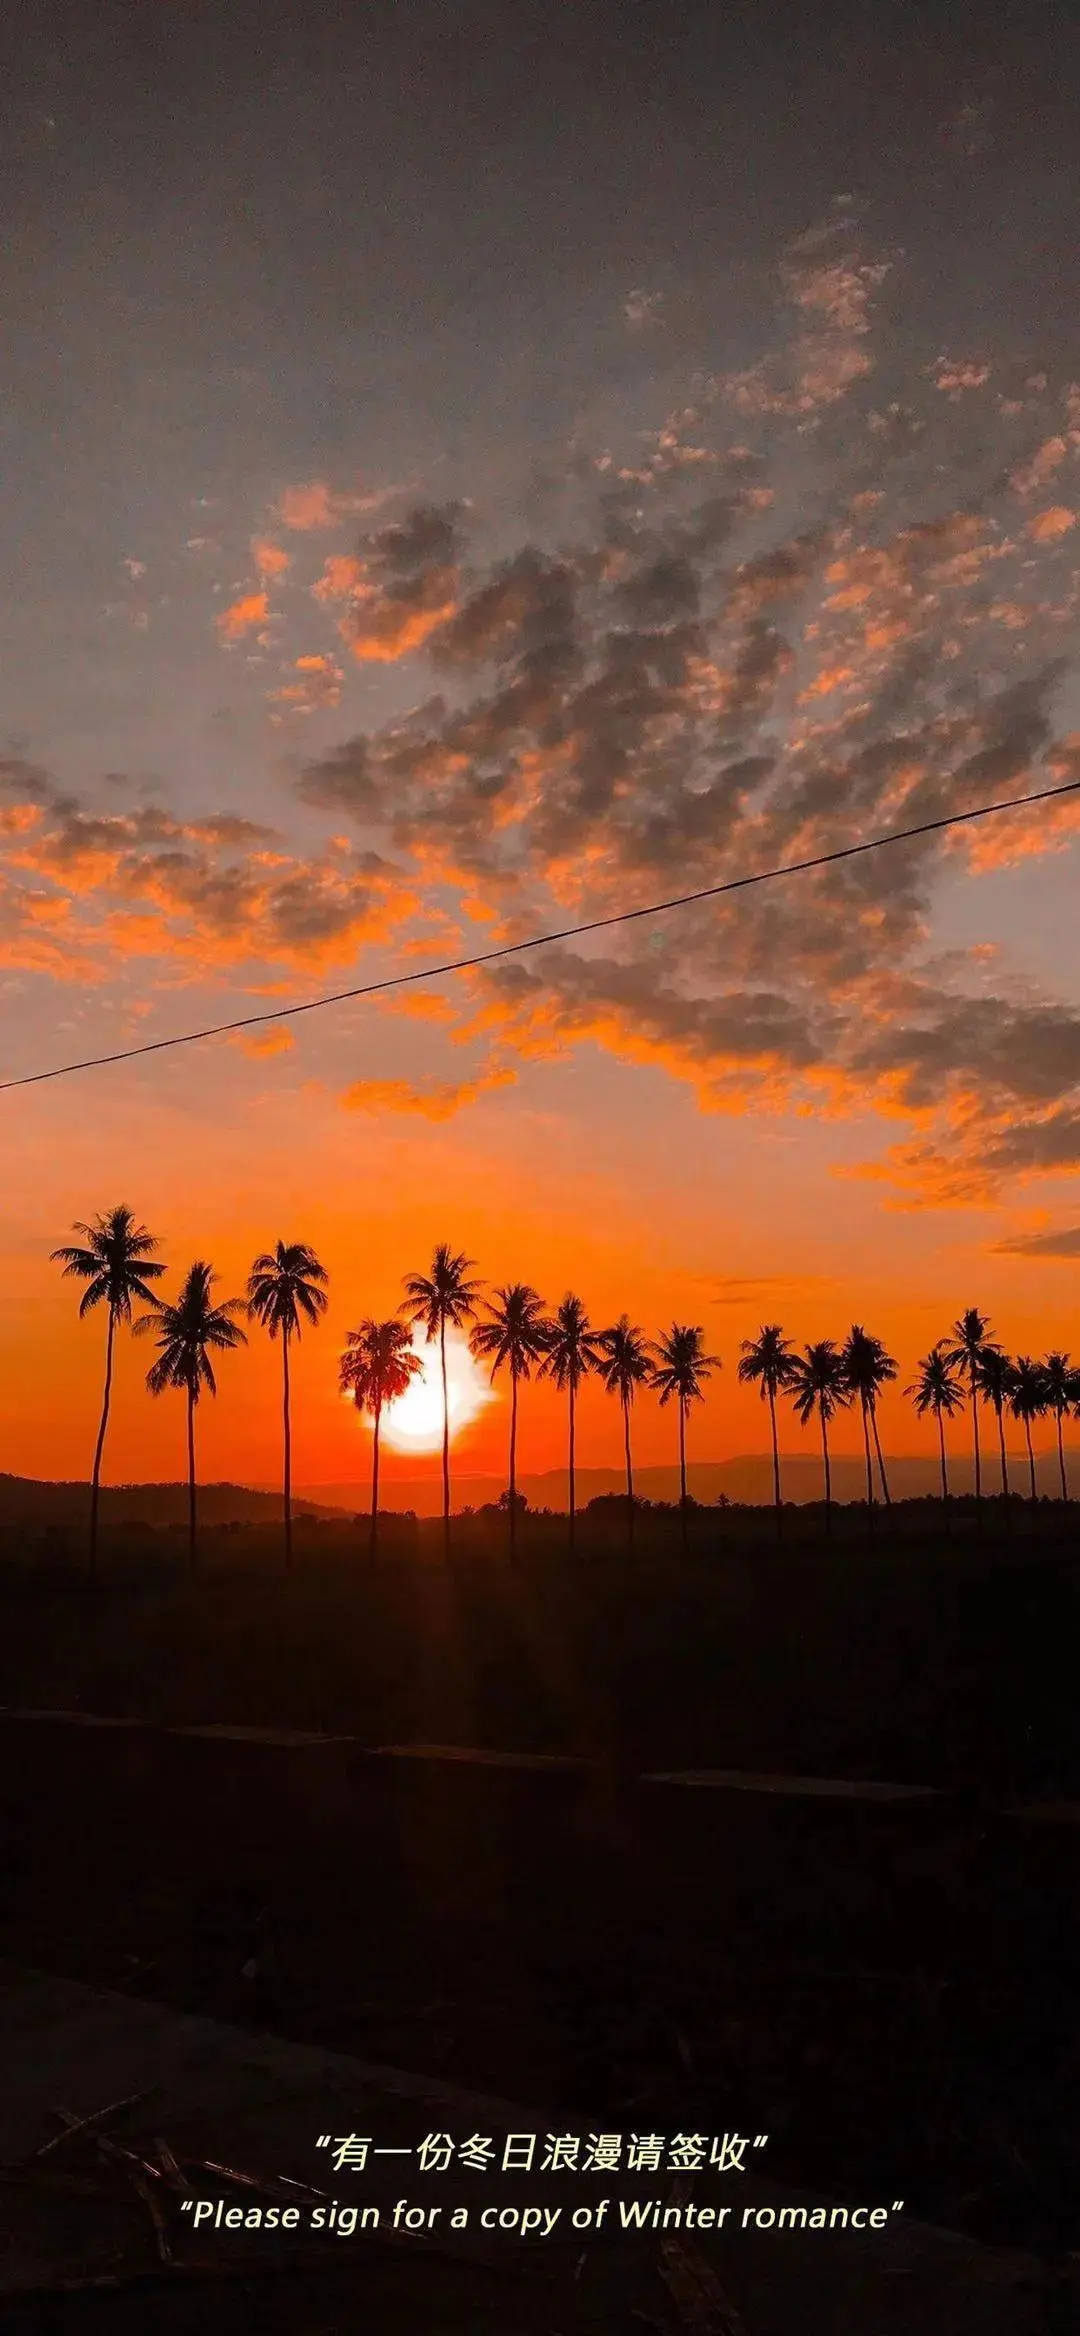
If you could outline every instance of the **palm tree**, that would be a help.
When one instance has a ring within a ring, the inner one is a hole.
[[[832,1516],[831,1470],[827,1427],[838,1409],[847,1407],[853,1399],[845,1378],[843,1359],[833,1340],[826,1339],[807,1346],[803,1356],[792,1356],[792,1370],[788,1386],[800,1423],[805,1427],[816,1411],[820,1420],[823,1453],[826,1532],[831,1532]]]
[[[1013,1416],[1024,1423],[1030,1475],[1030,1490],[1032,1503],[1037,1500],[1035,1465],[1031,1436],[1031,1424],[1034,1419],[1042,1416],[1048,1407],[1048,1394],[1043,1364],[1028,1356],[1018,1356],[1015,1363],[1009,1403]]]
[[[316,1326],[326,1310],[329,1275],[309,1245],[278,1241],[273,1252],[263,1252],[255,1259],[247,1283],[246,1303],[249,1316],[259,1322],[272,1339],[281,1338],[283,1359],[283,1499],[285,1562],[287,1571],[291,1569],[292,1555],[290,1379],[289,1357],[291,1340],[300,1339],[303,1320]]]
[[[872,1432],[877,1458],[885,1507],[891,1506],[876,1416],[877,1399],[883,1385],[897,1376],[896,1361],[887,1352],[882,1341],[859,1325],[853,1325],[842,1352],[842,1366],[845,1384],[851,1394],[859,1399],[863,1425],[867,1478],[867,1508],[872,1523],[874,1502],[870,1440]]]
[[[1069,1497],[1063,1446],[1063,1418],[1080,1400],[1080,1370],[1072,1366],[1069,1354],[1056,1350],[1046,1357],[1042,1365],[1047,1408],[1055,1414],[1062,1501],[1068,1503]]]
[[[655,1362],[653,1381],[663,1407],[674,1395],[679,1403],[680,1507],[682,1538],[685,1547],[687,1533],[687,1499],[685,1433],[690,1403],[705,1396],[702,1381],[722,1366],[720,1358],[705,1353],[702,1347],[703,1331],[700,1326],[674,1325],[651,1349]]]
[[[448,1325],[458,1329],[473,1316],[481,1286],[466,1279],[473,1262],[463,1254],[454,1255],[446,1243],[436,1246],[429,1275],[412,1274],[405,1279],[406,1296],[399,1309],[413,1324],[423,1324],[428,1344],[439,1338],[444,1416],[442,1458],[444,1509],[444,1548],[449,1555],[450,1529],[449,1415],[445,1340]]]
[[[146,1378],[147,1388],[155,1397],[170,1387],[186,1393],[189,1514],[189,1564],[194,1571],[197,1551],[195,1438],[194,1432],[195,1409],[204,1386],[212,1396],[218,1391],[209,1351],[230,1351],[247,1343],[246,1335],[232,1317],[243,1310],[243,1301],[236,1299],[213,1304],[210,1290],[217,1277],[209,1264],[198,1260],[190,1267],[175,1305],[153,1301],[152,1311],[135,1321],[134,1335],[154,1335],[160,1351]]]
[[[101,1303],[108,1309],[104,1397],[92,1471],[89,1528],[89,1562],[91,1574],[96,1572],[100,1472],[110,1408],[115,1330],[118,1322],[129,1322],[135,1297],[153,1306],[153,1292],[148,1285],[165,1273],[164,1265],[151,1259],[160,1242],[141,1225],[137,1225],[129,1207],[121,1206],[97,1217],[92,1224],[78,1222],[72,1228],[82,1241],[53,1250],[50,1261],[62,1263],[65,1278],[76,1278],[87,1283],[79,1308],[80,1320]]]
[[[977,1385],[980,1396],[993,1407],[997,1423],[1003,1500],[1008,1518],[1009,1483],[1003,1419],[1004,1409],[1012,1390],[1014,1367],[1006,1352],[988,1340],[983,1346],[976,1365]]]
[[[744,1340],[741,1345],[742,1359],[738,1366],[738,1379],[744,1384],[758,1384],[761,1397],[769,1403],[772,1444],[775,1510],[778,1533],[782,1531],[782,1499],[776,1413],[777,1394],[790,1388],[795,1362],[794,1352],[779,1325],[762,1326],[757,1341]]]
[[[509,1538],[511,1558],[515,1553],[517,1513],[516,1462],[518,1382],[529,1379],[533,1365],[541,1360],[545,1351],[543,1300],[530,1285],[516,1284],[497,1289],[494,1302],[483,1300],[489,1319],[475,1325],[470,1334],[470,1350],[477,1359],[491,1360],[491,1383],[502,1366],[508,1366],[511,1385],[511,1406],[509,1456]]]
[[[341,1392],[351,1394],[357,1409],[371,1414],[373,1425],[372,1480],[370,1532],[370,1557],[374,1562],[377,1545],[381,1411],[405,1394],[414,1375],[422,1371],[422,1362],[412,1349],[409,1331],[398,1319],[379,1321],[366,1317],[358,1329],[347,1332],[347,1348],[340,1358],[339,1385]]]
[[[624,1312],[614,1326],[600,1334],[596,1342],[600,1352],[600,1374],[607,1393],[619,1396],[623,1420],[628,1512],[628,1547],[633,1547],[635,1506],[633,1487],[630,1432],[630,1415],[636,1387],[649,1382],[653,1374],[653,1367],[647,1343],[640,1327],[632,1325]]]
[[[938,1428],[943,1501],[948,1519],[949,1490],[944,1425],[965,1403],[965,1391],[955,1364],[950,1363],[941,1341],[920,1361],[917,1380],[904,1391],[921,1417],[933,1412]]]
[[[553,1318],[545,1324],[543,1334],[544,1354],[539,1376],[552,1379],[560,1392],[568,1390],[569,1408],[568,1475],[569,1495],[569,1545],[572,1552],[575,1544],[576,1509],[575,1492],[575,1413],[577,1389],[587,1373],[601,1367],[603,1356],[597,1334],[590,1325],[582,1301],[572,1293],[567,1293]]]
[[[976,1509],[981,1512],[981,1468],[978,1409],[980,1357],[992,1340],[990,1325],[976,1308],[969,1308],[955,1322],[949,1335],[952,1342],[942,1341],[944,1358],[950,1368],[959,1369],[966,1382],[970,1400],[973,1442]]]

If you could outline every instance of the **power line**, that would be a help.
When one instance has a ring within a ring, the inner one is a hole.
[[[1079,780],[894,831],[813,857],[725,881],[720,884],[499,947],[478,954],[245,1017],[0,1082],[0,1093],[60,1078],[269,1023],[273,1024],[313,1011],[471,969],[533,949],[663,913],[793,875],[829,866],[874,850],[1080,791]]]

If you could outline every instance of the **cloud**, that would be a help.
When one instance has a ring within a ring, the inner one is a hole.
[[[343,1105],[351,1110],[375,1113],[398,1112],[420,1116],[435,1122],[444,1122],[486,1093],[515,1084],[516,1072],[508,1066],[494,1067],[470,1080],[434,1084],[418,1088],[402,1080],[363,1080],[352,1085],[342,1096]]]
[[[1080,1259],[1080,1225],[1005,1238],[989,1245],[991,1254],[1014,1256],[1026,1259],[1052,1261]]]
[[[967,392],[983,387],[990,377],[990,364],[969,360],[951,360],[943,356],[937,360],[931,372],[935,387],[954,400]]]
[[[1058,782],[1080,771],[1080,745],[1061,719],[1080,594],[1065,540],[1074,516],[1069,469],[1080,443],[1080,384],[1051,383],[1005,352],[925,361],[887,311],[888,259],[868,248],[852,204],[794,242],[781,261],[779,333],[756,343],[738,375],[693,374],[677,396],[669,379],[647,432],[547,457],[545,492],[492,554],[468,503],[416,501],[305,567],[277,539],[338,526],[348,500],[317,484],[285,490],[264,541],[305,585],[305,619],[329,638],[271,671],[272,718],[282,723],[345,699],[342,642],[361,665],[411,663],[396,702],[389,673],[370,696],[393,709],[305,760],[295,784],[303,805],[329,813],[337,839],[307,859],[275,838],[213,836],[182,824],[124,828],[18,782],[2,796],[14,820],[3,842],[25,947],[81,946],[93,918],[120,919],[127,949],[279,967],[388,938],[408,967],[424,952],[467,953],[469,920],[480,916],[493,945],[697,893]],[[1068,1005],[1026,992],[975,950],[931,956],[939,888],[1072,843],[1080,814],[1072,800],[910,841],[477,970],[453,984],[444,1008],[447,1038],[486,1037],[502,1079],[514,1063],[594,1045],[687,1082],[705,1110],[876,1114],[889,1148],[865,1166],[902,1205],[969,1205],[1071,1161],[1080,1106],[1076,1016]],[[484,1090],[468,1080],[444,1087],[359,1083],[353,1105],[444,1113]],[[223,638],[268,637],[264,592],[222,613]]]
[[[291,556],[281,547],[267,539],[253,538],[251,545],[252,561],[261,584],[276,580],[286,575],[291,564]]]
[[[1076,514],[1066,506],[1056,505],[1045,509],[1034,517],[1027,525],[1027,533],[1035,542],[1055,542],[1071,531],[1076,522]]]
[[[779,270],[781,293],[809,329],[798,330],[786,350],[726,379],[723,392],[739,412],[753,417],[784,416],[796,418],[805,426],[842,400],[873,371],[874,359],[867,344],[871,328],[873,296],[889,272],[889,260],[863,261],[851,250],[828,250],[839,239],[850,238],[855,224],[845,213],[807,231],[790,245]]]
[[[293,679],[270,693],[270,702],[281,706],[288,713],[301,716],[337,706],[340,701],[344,676],[341,668],[332,657],[320,653],[302,656],[295,659],[291,668]]]
[[[235,1042],[244,1053],[256,1059],[271,1058],[292,1049],[295,1043],[293,1033],[285,1025],[277,1024],[264,1029],[238,1033]]]
[[[287,487],[283,491],[275,510],[280,524],[294,531],[328,531],[339,523],[338,508],[328,484],[316,481]]]
[[[361,662],[396,663],[436,636],[455,614],[459,600],[462,504],[453,503],[442,506],[418,505],[399,522],[361,539],[356,555],[338,555],[329,560],[311,592],[323,604],[343,603],[346,610],[338,625],[339,634]]]
[[[237,641],[266,624],[269,617],[269,602],[265,592],[242,595],[216,618],[217,629],[223,642],[230,643]]]
[[[326,481],[310,481],[284,487],[275,506],[273,515],[277,524],[291,531],[305,533],[329,532],[339,529],[349,520],[364,514],[371,514],[409,492],[409,485],[403,482],[349,492],[336,491]]]
[[[830,1290],[838,1286],[833,1277],[793,1273],[789,1275],[694,1277],[708,1292],[713,1303],[720,1306],[736,1306],[744,1310],[754,1306],[768,1308],[777,1303]]]
[[[425,645],[438,689],[404,714],[308,763],[297,784],[305,801],[346,817],[405,860],[422,892],[444,884],[485,905],[500,940],[829,851],[1067,777],[1077,768],[1075,735],[1055,736],[1054,704],[1068,665],[1057,631],[1069,599],[1040,579],[1036,544],[1010,535],[1005,503],[1023,463],[956,439],[965,426],[949,399],[924,409],[864,407],[862,431],[836,441],[833,490],[777,527],[759,458],[717,439],[707,466],[642,463],[575,472],[578,522],[553,551],[534,541],[465,574],[459,513],[421,514],[367,542],[319,587],[328,604],[347,595],[359,631],[375,617],[395,639],[413,608],[444,609]],[[960,952],[938,978],[921,969],[936,882],[951,863],[973,874],[1069,843],[1080,817],[1071,801],[913,842],[594,943],[470,975],[458,1024],[527,1059],[593,1042],[689,1082],[704,1108],[866,1111],[948,1129],[950,1151],[926,1133],[872,1165],[901,1197],[985,1194],[1054,1141],[1034,1132],[1080,1081],[1073,1016],[988,991],[979,955]],[[803,276],[798,307],[862,342],[880,272],[830,264]],[[940,477],[983,465],[967,501],[943,509]],[[707,396],[684,427],[708,436]],[[718,431],[726,392],[721,383],[710,405]],[[1011,1154],[1006,1121],[1029,1132]],[[782,414],[779,447],[801,424]]]
[[[363,943],[386,939],[409,921],[419,903],[393,862],[338,837],[315,857],[295,857],[282,848],[275,829],[228,813],[182,820],[157,804],[106,815],[86,809],[36,767],[0,765],[0,790],[15,797],[0,815],[4,844],[0,877],[0,956],[9,964],[28,964],[72,980],[93,981],[108,964],[151,957],[197,978],[233,970],[254,975],[259,967],[317,968],[352,961]]]

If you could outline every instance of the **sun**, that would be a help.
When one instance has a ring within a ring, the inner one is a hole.
[[[438,1341],[428,1344],[421,1330],[414,1330],[411,1345],[422,1366],[405,1395],[384,1411],[380,1439],[393,1450],[417,1454],[440,1450],[443,1432],[443,1404]],[[471,1356],[466,1339],[450,1330],[446,1338],[448,1415],[451,1443],[456,1433],[470,1424],[495,1397],[487,1377]]]

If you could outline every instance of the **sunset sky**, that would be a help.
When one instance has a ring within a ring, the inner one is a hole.
[[[516,5],[45,4],[3,35],[4,361],[0,378],[2,1079],[461,956],[1080,775],[1080,341],[1076,37],[1050,9],[930,13],[916,38],[909,9]],[[370,1439],[335,1389],[344,1335],[448,1240],[487,1281],[580,1293],[594,1320],[697,1321],[725,1366],[690,1432],[697,1459],[760,1448],[763,1408],[734,1382],[739,1340],[776,1319],[800,1342],[868,1323],[901,1357],[901,1381],[963,1306],[980,1304],[1010,1349],[1074,1346],[1080,1230],[1080,796],[425,985],[3,1096],[2,1469],[61,1478],[89,1470],[104,1340],[48,1257],[74,1222],[125,1200],[161,1239],[171,1293],[193,1257],[211,1259],[229,1296],[276,1237],[310,1241],[332,1273],[330,1314],[298,1357],[294,1475],[303,1484],[364,1475]],[[256,1330],[200,1419],[203,1475],[269,1483],[278,1472],[278,1354]],[[182,1473],[182,1404],[145,1395],[146,1350],[123,1341],[106,1481]],[[562,1461],[563,1403],[544,1388],[522,1406],[521,1468]],[[501,1396],[456,1438],[460,1466],[502,1469],[507,1409]],[[619,1464],[618,1409],[595,1388],[582,1398],[581,1462]],[[935,1433],[892,1396],[882,1414],[887,1450],[931,1451]],[[674,1457],[675,1417],[641,1403],[638,1459]]]

